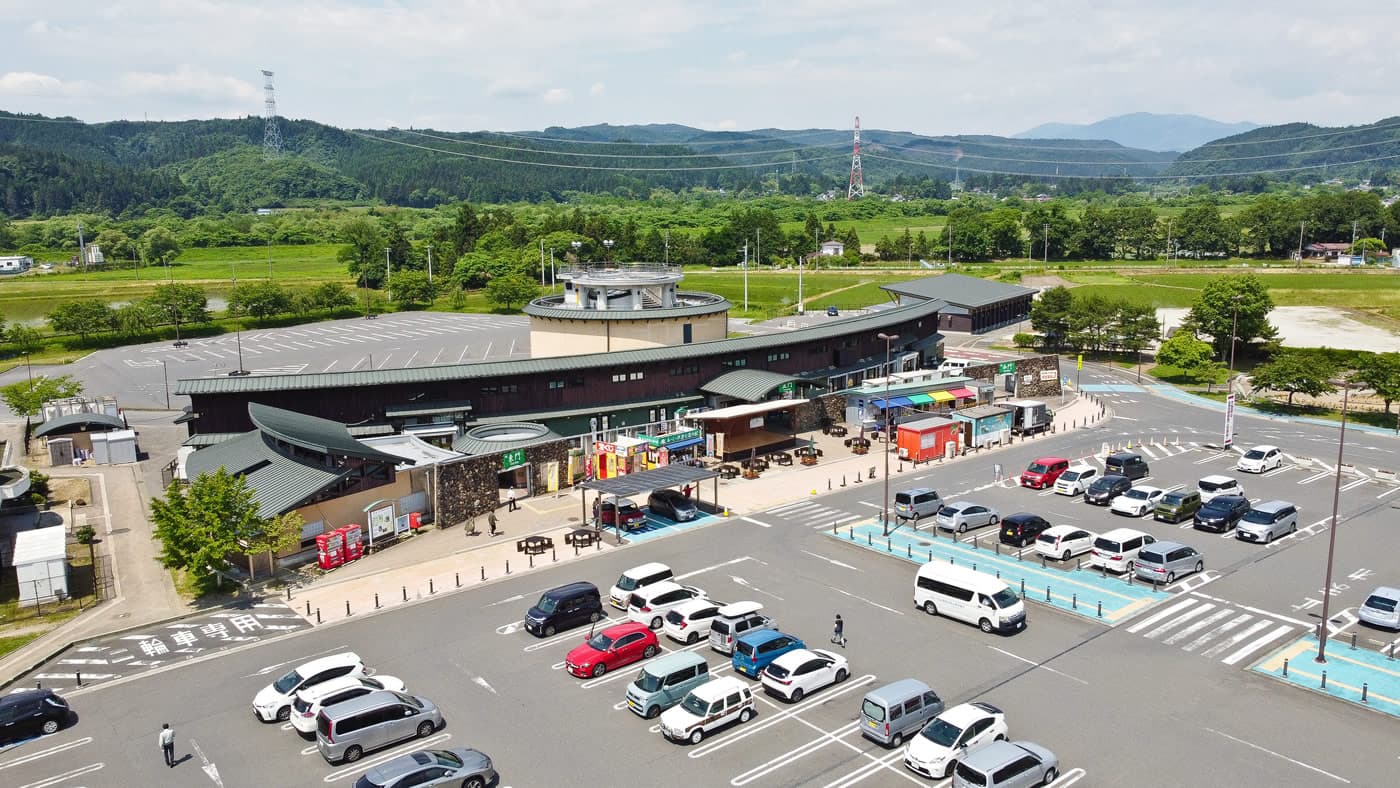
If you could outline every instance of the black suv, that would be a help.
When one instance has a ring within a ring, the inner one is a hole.
[[[1085,492],[1083,496],[1084,502],[1091,505],[1106,506],[1110,505],[1112,499],[1132,488],[1131,480],[1124,476],[1109,474],[1101,477],[1093,482]]]
[[[1194,528],[1222,533],[1235,527],[1238,523],[1252,508],[1248,498],[1237,495],[1225,495],[1214,498],[1202,506],[1194,516],[1193,524]]]
[[[1006,516],[1001,522],[1000,543],[1022,547],[1035,542],[1037,538],[1042,532],[1050,527],[1050,523],[1040,516],[1029,513],[1022,512]]]
[[[64,727],[70,721],[70,710],[67,702],[51,690],[39,689],[16,692],[0,697],[0,742],[7,743],[43,734],[52,734]]]

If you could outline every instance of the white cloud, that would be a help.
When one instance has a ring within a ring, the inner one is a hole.
[[[589,95],[595,97],[600,97],[604,95],[606,91],[606,85],[602,82],[595,82],[590,86]]]
[[[555,87],[544,91],[541,97],[544,102],[548,104],[559,104],[568,102],[572,100],[572,94],[568,89]]]
[[[50,75],[31,72],[7,72],[0,75],[0,95],[27,96],[76,96],[85,93],[89,86],[82,82],[66,82]]]
[[[129,95],[146,95],[163,96],[202,103],[222,102],[229,100],[247,101],[251,107],[260,96],[260,90],[251,83],[231,76],[214,74],[202,69],[183,64],[170,72],[128,72],[120,75],[116,82],[118,89]]]

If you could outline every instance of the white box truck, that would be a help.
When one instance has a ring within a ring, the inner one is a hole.
[[[1012,429],[1013,433],[1020,435],[1033,435],[1049,429],[1053,413],[1044,402],[1033,400],[1009,400],[1001,404],[1014,408],[1014,413]]]

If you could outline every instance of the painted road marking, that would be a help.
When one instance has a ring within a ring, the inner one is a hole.
[[[1350,784],[1350,780],[1308,764],[1288,757],[1263,747],[1208,727],[1203,726],[1203,730],[1275,757],[1300,767],[1343,783]]]
[[[1341,487],[1339,491],[1346,491],[1362,485],[1368,484],[1370,480],[1366,478],[1360,478]]]
[[[1149,639],[1154,639],[1168,630],[1190,619],[1208,612],[1217,606],[1211,603],[1203,603],[1198,606],[1194,606],[1178,617],[1167,622],[1146,633],[1144,636]]]
[[[835,559],[803,549],[801,552],[818,559],[833,565],[857,571],[863,571],[858,568]]]
[[[0,770],[7,769],[18,766],[88,744],[94,740],[90,737],[84,737],[34,752],[10,761],[0,762]]]
[[[1224,653],[1251,636],[1256,634],[1270,626],[1271,622],[1265,620],[1255,621],[1256,622],[1247,628],[1203,652],[1202,656],[1212,659]],[[1244,617],[1246,621],[1249,617]]]
[[[1065,678],[1070,679],[1086,686],[1090,683],[1083,680],[1047,666],[1042,662],[1038,662],[1028,659],[994,646],[988,645],[992,650],[1019,661],[1047,671]]]
[[[1232,608],[1225,608],[1179,631],[1162,641],[1168,645],[1175,645],[1190,637],[1196,633],[1236,613]],[[1211,630],[1201,637],[1182,647],[1182,649],[1189,652],[1202,643],[1229,627],[1229,622]],[[1248,620],[1250,616],[1246,615],[1241,619],[1237,616],[1236,621]]]
[[[771,524],[765,523],[763,522],[748,516],[739,518],[745,521],[758,525],[765,528],[772,528]]]
[[[725,748],[734,743],[767,729],[816,705],[822,705],[835,698],[874,682],[877,677],[873,674],[866,674],[860,677],[848,679],[846,685],[831,692],[818,693],[771,716],[767,715],[756,723],[751,723],[739,730],[720,737],[708,744],[702,744],[688,752],[688,757],[695,759],[701,758]],[[755,693],[755,699],[764,700],[759,693]]]
[[[44,788],[76,778],[80,776],[101,770],[105,767],[105,763],[99,762],[74,769],[64,773],[35,782],[25,784],[19,788]]]

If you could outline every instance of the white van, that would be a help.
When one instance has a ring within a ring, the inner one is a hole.
[[[955,358],[950,357],[944,359],[938,368],[939,371],[949,371],[957,373],[961,373],[969,367],[981,363],[986,363],[967,359]]]
[[[653,562],[629,569],[621,574],[617,582],[610,588],[609,601],[612,606],[621,610],[627,611],[633,592],[641,588],[673,577],[673,572],[667,565]]]
[[[733,722],[745,723],[756,714],[752,692],[749,687],[732,675],[711,680],[695,688],[677,705],[665,711],[661,716],[659,728],[665,738],[679,742],[700,743],[706,734],[715,729]]]
[[[978,625],[983,632],[1015,632],[1024,628],[1026,619],[1024,603],[1006,583],[993,576],[964,567],[938,562],[930,562],[921,566],[916,575],[914,594],[915,606],[930,615],[940,614],[964,622]]]

